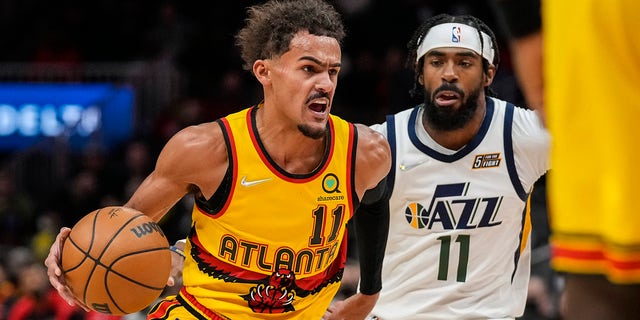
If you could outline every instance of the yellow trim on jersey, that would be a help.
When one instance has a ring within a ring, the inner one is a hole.
[[[527,201],[525,208],[525,218],[524,216],[525,221],[524,222],[523,233],[520,246],[520,253],[524,252],[527,245],[528,238],[532,228],[531,217],[531,196],[532,192],[530,192],[528,196]]]

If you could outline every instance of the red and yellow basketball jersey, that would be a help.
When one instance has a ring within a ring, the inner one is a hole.
[[[346,256],[346,225],[354,211],[353,173],[356,135],[355,126],[337,117],[330,117],[327,148],[322,163],[312,172],[304,175],[287,173],[272,160],[263,147],[255,125],[255,107],[225,117],[221,122],[230,154],[232,180],[228,196],[221,210],[212,213],[196,205],[192,214],[192,229],[186,249],[187,255],[183,273],[184,287],[180,296],[188,305],[204,316],[210,311],[234,319],[320,319],[339,288]]]
[[[636,33],[640,28],[640,2],[624,0],[601,1],[593,0],[581,1],[543,1],[543,19],[545,78],[545,104],[549,129],[553,137],[552,166],[548,182],[553,248],[553,266],[560,271],[607,275],[611,281],[621,283],[640,283],[640,203],[637,199],[637,185],[640,180],[640,168],[638,164],[640,128],[638,121],[640,117],[640,39]]]

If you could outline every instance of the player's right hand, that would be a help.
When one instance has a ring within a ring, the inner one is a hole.
[[[61,266],[61,256],[62,248],[72,229],[63,226],[60,231],[50,249],[50,251],[44,263],[47,268],[47,273],[51,284],[68,304],[72,306],[76,305],[82,307],[86,312],[91,310],[82,302],[75,297],[66,283]]]

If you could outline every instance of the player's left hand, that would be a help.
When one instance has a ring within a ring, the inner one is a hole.
[[[51,247],[48,255],[44,263],[47,268],[47,273],[51,284],[57,291],[62,298],[71,306],[79,306],[86,311],[91,311],[84,303],[74,296],[71,290],[67,285],[61,266],[61,254],[64,243],[71,232],[71,229],[67,227],[62,227]]]
[[[323,320],[364,320],[369,314],[377,301],[379,294],[377,293],[373,295],[366,295],[361,293],[357,293],[343,301],[338,301],[329,306],[323,317]]]
[[[184,253],[184,248],[185,244],[184,240],[179,240],[172,246],[171,253],[171,270],[169,278],[167,281],[167,286],[173,287],[174,285],[182,283],[182,272],[185,258]]]

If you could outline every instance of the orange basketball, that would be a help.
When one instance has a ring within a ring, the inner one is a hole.
[[[142,213],[133,209],[124,207],[106,207],[89,213],[75,224],[62,249],[62,267],[67,284],[78,299],[91,309],[105,314],[120,315],[138,312],[146,307],[159,297],[165,286],[171,270],[171,256],[167,239],[158,224]]]

